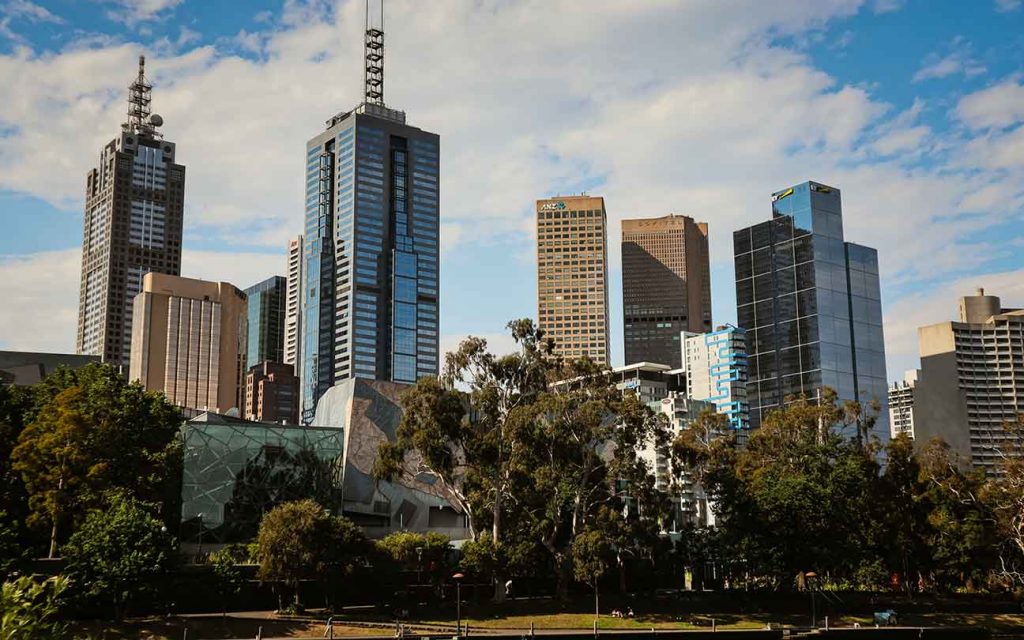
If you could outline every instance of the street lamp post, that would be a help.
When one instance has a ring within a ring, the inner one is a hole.
[[[422,546],[417,546],[416,550],[418,558],[418,568],[417,583],[422,585],[422,557],[424,549]]]
[[[461,625],[461,580],[465,577],[461,572],[453,575],[452,578],[456,581],[457,593],[456,603],[457,605],[457,626],[456,637],[461,637],[462,628]]]

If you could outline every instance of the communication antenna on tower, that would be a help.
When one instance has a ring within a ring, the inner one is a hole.
[[[123,130],[151,136],[159,136],[154,127],[162,125],[162,118],[158,115],[151,115],[152,85],[148,83],[145,77],[145,56],[139,55],[137,78],[129,86],[129,93],[127,113],[128,121],[122,125]]]
[[[364,47],[365,65],[364,82],[366,103],[384,106],[384,0],[380,0],[379,27],[371,19],[370,0],[366,0],[365,21],[365,36]]]

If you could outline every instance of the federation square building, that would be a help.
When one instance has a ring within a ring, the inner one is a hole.
[[[857,400],[878,418],[873,430],[884,443],[888,438],[887,387],[877,251],[871,248],[844,241],[840,190],[819,183],[806,182],[772,194],[772,219],[735,232],[734,243],[738,324],[745,330],[749,357],[747,394],[751,426],[756,428],[767,413],[801,394],[816,401],[825,387],[836,390],[839,401]]]

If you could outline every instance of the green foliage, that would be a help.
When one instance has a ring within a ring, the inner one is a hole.
[[[61,369],[41,383],[35,393],[34,419],[21,432],[11,456],[13,470],[20,475],[28,491],[30,512],[26,522],[32,528],[52,534],[51,553],[57,544],[75,530],[89,511],[103,506],[105,492],[124,489],[143,501],[162,505],[165,522],[176,522],[180,479],[181,448],[177,436],[181,423],[180,413],[160,394],[147,392],[137,383],[128,383],[110,365],[93,364],[76,371]]]
[[[6,576],[13,569],[17,562],[23,559],[24,555],[24,550],[19,543],[17,538],[18,524],[12,521],[5,512],[0,511],[0,577]]]
[[[586,583],[596,590],[599,580],[607,571],[612,550],[607,537],[604,532],[594,529],[586,529],[574,537],[571,547],[571,552],[574,576],[578,581]]]
[[[855,440],[836,432],[834,425],[842,423],[846,412],[857,416],[860,408],[839,408],[830,393],[819,405],[801,399],[769,415],[760,428],[751,434],[746,447],[738,449],[727,438],[696,444],[677,440],[677,449],[700,461],[700,476],[709,494],[715,499],[724,543],[746,561],[749,572],[766,578],[778,588],[788,588],[797,572],[812,570],[837,578],[852,577],[859,568],[877,561],[882,541],[874,525],[881,515],[878,497],[881,493],[880,466],[874,456],[875,447],[862,436]]]
[[[109,507],[104,511],[97,510],[89,513],[80,529],[71,537],[65,547],[67,570],[84,597],[90,600],[111,605],[116,618],[120,619],[131,602],[142,595],[153,592],[176,558],[175,541],[149,506],[124,493],[114,493],[109,498]]]
[[[241,572],[238,568],[237,564],[245,559],[240,552],[245,552],[244,547],[229,545],[209,555],[208,561],[211,566],[217,589],[222,601],[222,612],[226,614],[228,598],[240,592],[243,581]]]
[[[376,542],[377,547],[387,554],[393,561],[406,570],[421,570],[442,567],[446,561],[446,557],[451,548],[450,537],[434,532],[423,534],[407,531],[398,531],[390,534],[384,538]]]
[[[300,608],[299,585],[304,580],[328,581],[332,578],[348,573],[358,564],[364,562],[370,550],[362,531],[348,519],[331,515],[315,502],[309,499],[280,504],[265,515],[260,525],[256,543],[256,555],[261,580],[274,583],[291,591],[296,608]]]
[[[58,619],[62,596],[69,584],[67,578],[60,576],[41,582],[27,576],[22,576],[13,580],[4,582],[0,591],[0,638],[7,640],[47,640],[64,637],[67,631],[66,625]]]

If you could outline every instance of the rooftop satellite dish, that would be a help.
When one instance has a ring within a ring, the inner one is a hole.
[[[164,122],[162,116],[156,114],[152,114],[149,119],[151,124],[156,127],[162,126]]]

